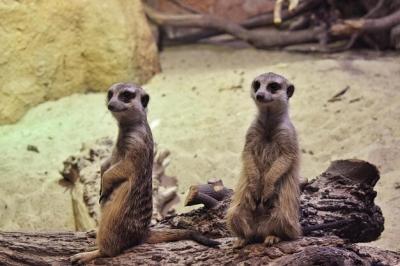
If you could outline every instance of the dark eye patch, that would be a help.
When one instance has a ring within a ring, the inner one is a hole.
[[[107,98],[109,100],[112,98],[113,94],[113,92],[112,91],[108,91]]]
[[[135,98],[136,94],[133,92],[129,91],[125,91],[121,93],[120,93],[119,97],[123,102],[127,103],[134,98]]]
[[[272,82],[268,84],[267,89],[272,93],[274,93],[281,89],[281,85],[279,83],[275,82]]]
[[[254,80],[256,81],[253,81],[252,86],[253,89],[256,93],[257,91],[260,87],[260,82],[258,80]]]

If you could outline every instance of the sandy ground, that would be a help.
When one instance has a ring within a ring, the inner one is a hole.
[[[378,193],[377,202],[382,208],[386,219],[386,229],[381,238],[372,244],[385,248],[400,250],[397,240],[400,230],[396,223],[400,216],[400,190],[395,188],[400,186],[400,122],[400,95],[398,85],[400,81],[400,55],[379,56],[375,54],[306,55],[259,51],[248,49],[235,50],[225,47],[191,46],[168,49],[161,55],[163,71],[144,86],[151,94],[149,116],[151,121],[157,121],[158,125],[154,130],[155,139],[161,148],[168,148],[173,153],[168,173],[179,177],[181,197],[191,184],[202,183],[213,177],[222,178],[228,187],[234,186],[240,167],[240,155],[246,130],[255,113],[255,109],[249,97],[249,86],[253,78],[260,73],[272,71],[285,75],[295,84],[296,90],[291,102],[291,117],[298,131],[302,150],[302,177],[313,178],[326,169],[330,161],[335,159],[356,158],[368,160],[379,167],[382,177],[377,186]],[[104,94],[72,95],[55,102],[47,102],[33,109],[17,124],[0,127],[0,229],[9,230],[25,229],[48,230],[74,229],[70,193],[57,184],[59,177],[58,170],[62,168],[62,162],[66,157],[79,151],[83,143],[89,143],[102,136],[115,136],[116,130],[114,122],[104,107]],[[328,99],[347,86],[351,87],[339,102],[328,103]],[[39,153],[26,150],[29,144],[37,146]]]

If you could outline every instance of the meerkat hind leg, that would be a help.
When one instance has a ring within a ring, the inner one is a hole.
[[[97,258],[102,257],[102,255],[99,250],[93,250],[95,251],[84,252],[73,255],[70,259],[71,263],[81,265]]]
[[[273,235],[269,235],[265,237],[264,244],[267,246],[272,246],[272,245],[280,242],[282,240],[278,237]]]

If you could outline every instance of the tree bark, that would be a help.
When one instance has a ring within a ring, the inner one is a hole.
[[[305,237],[289,242],[282,242],[271,247],[267,248],[261,244],[250,245],[240,250],[232,250],[234,238],[224,238],[218,239],[221,243],[220,248],[209,248],[190,241],[184,241],[156,244],[144,244],[130,249],[117,257],[96,259],[88,265],[224,265],[325,265],[397,265],[400,261],[400,254],[375,248],[350,244],[337,237]],[[33,265],[37,266],[48,265],[70,265],[69,257],[77,253],[92,248],[95,239],[82,232],[32,233],[9,232],[11,233],[0,233],[0,259],[1,265]]]
[[[375,166],[363,161],[355,160],[342,160],[333,162],[329,168],[316,179],[311,181],[303,186],[301,198],[301,222],[305,236],[294,241],[285,241],[268,248],[260,244],[254,244],[237,251],[232,248],[234,240],[226,229],[224,218],[230,197],[230,193],[218,193],[225,190],[222,183],[215,180],[202,189],[211,197],[214,195],[218,205],[210,209],[204,207],[184,214],[167,217],[153,227],[158,229],[167,228],[186,228],[199,231],[210,237],[217,237],[221,244],[220,248],[215,249],[202,246],[190,241],[154,244],[144,244],[132,248],[117,257],[96,259],[92,264],[111,265],[133,265],[137,264],[154,265],[176,264],[218,265],[222,264],[279,265],[395,265],[400,263],[400,254],[375,248],[357,245],[352,243],[376,240],[383,230],[383,217],[379,207],[374,204],[376,193],[373,188],[379,178],[379,173]],[[76,253],[92,248],[95,240],[92,233],[74,232],[35,233],[13,232],[0,232],[0,262],[5,265],[69,265],[69,257]]]

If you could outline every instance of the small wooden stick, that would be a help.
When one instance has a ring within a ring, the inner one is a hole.
[[[206,194],[199,192],[198,186],[191,186],[189,190],[189,193],[185,201],[185,206],[191,206],[199,204],[204,204],[204,206],[208,209],[212,208],[218,205],[218,201],[210,196]]]
[[[194,186],[191,186],[187,197],[185,201],[185,206],[190,206],[198,204],[204,204],[206,208],[211,208],[217,205],[219,201],[221,201],[228,197],[231,197],[232,191],[224,186],[222,180],[214,178],[209,180],[207,184],[203,184]]]

